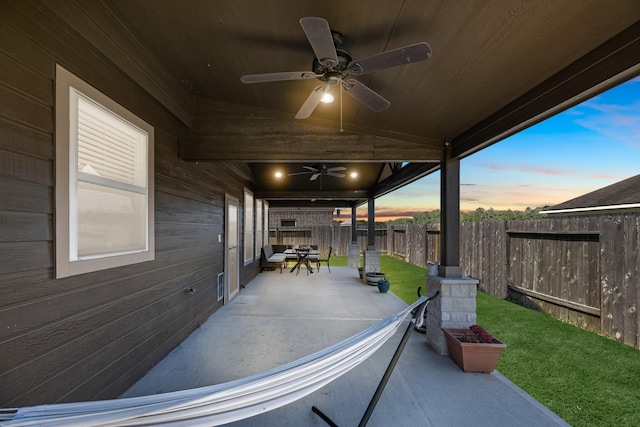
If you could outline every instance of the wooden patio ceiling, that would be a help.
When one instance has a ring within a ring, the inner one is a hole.
[[[56,12],[73,24],[84,36],[191,128],[181,140],[180,154],[185,161],[249,162],[254,174],[255,196],[271,200],[273,206],[330,204],[334,206],[358,204],[438,169],[446,150],[450,159],[462,158],[640,73],[640,3],[636,0],[559,1],[555,0],[446,1],[432,0],[320,1],[282,0],[204,1],[106,0],[102,2],[76,2],[77,9],[61,8]],[[314,79],[246,85],[239,80],[245,74],[311,70],[313,53],[298,20],[307,16],[320,16],[344,36],[344,45],[355,59],[422,41],[428,42],[434,52],[429,60],[357,77],[392,103],[387,110],[375,113],[347,96],[340,102],[319,106],[308,120],[297,120],[293,117],[318,81]],[[323,177],[322,185],[306,176],[285,176],[316,163],[358,169],[360,179]],[[284,181],[271,179],[275,168],[286,170]]]

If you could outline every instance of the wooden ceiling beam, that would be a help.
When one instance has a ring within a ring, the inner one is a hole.
[[[321,190],[304,191],[286,190],[257,190],[253,193],[255,198],[273,200],[296,199],[300,200],[323,199],[359,200],[368,198],[368,192],[364,190],[337,190],[333,191]]]
[[[282,114],[205,100],[199,104],[198,113],[193,130],[182,136],[180,146],[180,155],[183,160],[188,161],[293,162],[328,162],[335,161],[368,162],[372,161],[379,162],[392,161],[397,162],[438,160],[442,155],[442,141],[376,130],[361,130],[340,131],[328,123],[324,123],[283,119]]]
[[[330,200],[322,199],[318,199],[314,200],[271,200],[269,203],[270,208],[343,208],[351,208],[360,204],[363,200],[338,200],[334,199]]]

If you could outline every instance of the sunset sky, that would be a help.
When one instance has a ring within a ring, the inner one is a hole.
[[[521,210],[560,203],[630,177],[640,173],[640,78],[636,78],[466,158],[461,161],[461,210],[466,211],[484,208]],[[417,213],[439,209],[440,173],[435,173],[375,200],[376,221],[384,221],[398,217],[411,217]],[[366,205],[357,210],[358,218],[367,219]]]

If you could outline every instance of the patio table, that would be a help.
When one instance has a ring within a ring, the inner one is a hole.
[[[285,251],[285,252],[289,258],[289,254],[295,253],[296,257],[296,264],[291,268],[290,273],[297,270],[297,274],[298,274],[301,266],[304,265],[307,269],[308,273],[313,273],[313,269],[310,264],[310,257],[318,257],[318,250],[309,250],[295,249],[295,252],[289,252]]]

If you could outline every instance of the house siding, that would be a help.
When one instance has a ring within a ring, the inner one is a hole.
[[[252,187],[250,171],[245,164],[195,165],[178,159],[178,137],[186,130],[179,120],[95,49],[62,19],[38,2],[3,3],[0,19],[0,181],[0,349],[0,407],[8,407],[117,397],[209,317],[223,303],[217,300],[217,274],[223,271],[224,244],[217,241],[217,234],[224,235],[224,193],[242,199],[243,189]],[[155,127],[155,222],[156,260],[148,262],[55,280],[54,83],[56,62],[65,67]],[[241,268],[241,284],[248,283],[259,271],[256,262]],[[197,288],[194,296],[184,292],[187,287]]]

